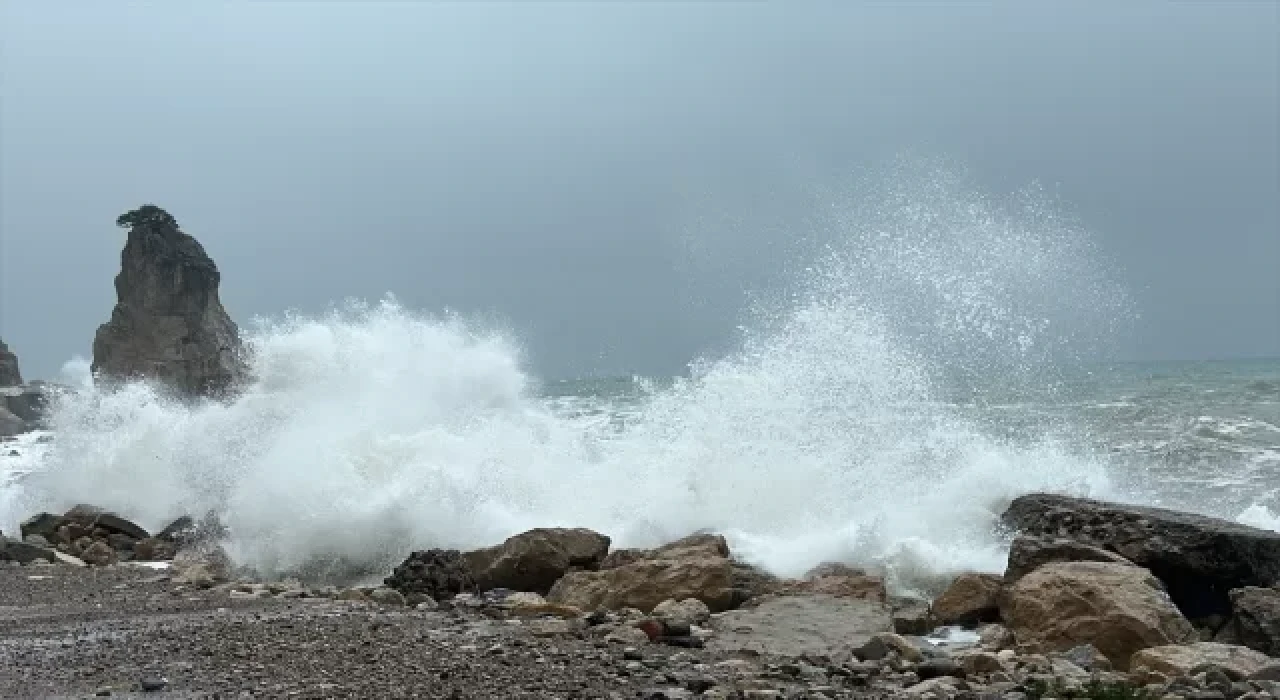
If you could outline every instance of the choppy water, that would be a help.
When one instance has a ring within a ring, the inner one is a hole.
[[[284,573],[327,563],[384,572],[413,547],[485,545],[535,526],[586,526],[610,534],[620,546],[654,544],[704,527],[724,532],[739,555],[782,574],[796,574],[825,559],[882,568],[900,588],[931,588],[952,571],[1002,569],[1006,549],[991,528],[1009,499],[1042,489],[1177,506],[1276,528],[1280,441],[1280,362],[1105,366],[1090,360],[1129,313],[1128,302],[1084,232],[1035,196],[992,199],[945,171],[899,173],[861,199],[833,199],[814,225],[839,233],[803,260],[792,289],[748,312],[737,351],[696,361],[685,378],[543,382],[523,366],[518,338],[459,319],[418,315],[389,302],[344,308],[324,317],[268,320],[248,329],[256,381],[230,404],[178,405],[139,383],[109,394],[92,388],[82,362],[68,366],[77,391],[56,405],[49,445],[19,445],[16,458],[0,452],[10,483],[0,490],[0,527],[11,531],[22,514],[84,501],[113,508],[153,528],[180,514],[216,510],[230,530],[232,555],[267,572]]]

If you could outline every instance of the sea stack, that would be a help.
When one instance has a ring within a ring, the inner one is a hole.
[[[12,353],[4,342],[0,339],[0,387],[18,386],[23,384],[17,357]]]
[[[237,327],[219,301],[220,273],[197,239],[181,231],[175,218],[159,207],[148,204],[118,217],[117,225],[130,230],[122,254],[122,269],[114,281],[118,299],[109,321],[98,328],[94,341],[92,370],[98,380],[152,379],[184,397],[223,396],[244,378],[246,370]]]

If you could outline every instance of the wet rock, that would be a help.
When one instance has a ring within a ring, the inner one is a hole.
[[[926,635],[937,625],[930,610],[928,601],[916,598],[894,597],[889,600],[892,609],[893,631],[899,634],[914,635]]]
[[[914,669],[919,678],[923,680],[948,676],[953,677],[966,677],[966,670],[952,658],[927,658],[918,664]]]
[[[103,541],[94,541],[80,553],[79,558],[89,565],[98,566],[108,566],[118,562],[118,556],[115,550]]]
[[[991,624],[980,627],[979,632],[979,646],[985,650],[995,652],[1013,647],[1015,642],[1012,632],[1004,625],[996,624]]]
[[[746,651],[795,657],[807,654],[828,655],[848,654],[853,648],[866,642],[871,636],[892,629],[888,606],[878,601],[818,594],[767,596],[754,606],[713,616],[711,626],[715,633],[709,641],[708,647],[720,651]]]
[[[432,549],[413,552],[404,562],[395,568],[391,576],[386,578],[384,583],[406,595],[417,593],[424,594],[437,601],[453,597],[458,594],[475,590],[476,586],[471,571],[459,551],[451,550]]]
[[[1173,605],[1157,580],[1144,570],[1128,565],[1098,562],[1064,562],[1044,565],[1023,577],[1009,589],[1003,616],[1018,643],[1039,652],[1066,651],[1082,644],[1092,644],[1118,668],[1126,669],[1133,653],[1143,648],[1190,642],[1197,638],[1194,629]]]
[[[1247,587],[1230,591],[1229,596],[1233,609],[1233,616],[1228,623],[1233,638],[1243,645],[1274,657],[1280,657],[1280,590],[1273,588]]]
[[[482,591],[499,588],[546,594],[558,579],[571,570],[597,570],[610,547],[610,537],[582,528],[539,528],[516,535],[497,546],[465,553],[463,559],[471,573],[478,590]]]
[[[0,561],[10,561],[25,565],[37,561],[55,562],[57,558],[56,553],[51,549],[19,541],[6,539],[3,535],[0,535]]]
[[[156,677],[146,677],[141,680],[139,685],[143,692],[158,692],[162,691],[167,687],[168,683],[167,679]]]
[[[734,585],[734,565],[728,557],[728,546],[720,536],[697,535],[644,553],[643,557],[624,565],[598,571],[569,572],[554,584],[547,597],[549,601],[569,605],[586,610],[633,607],[649,612],[664,600],[694,598],[700,600],[713,611],[726,610],[739,600]]]
[[[1172,600],[1187,617],[1198,618],[1231,612],[1228,591],[1249,586],[1269,586],[1280,579],[1280,533],[1250,527],[1229,521],[1156,508],[1139,507],[1047,494],[1032,494],[1016,498],[1003,515],[1004,523],[1026,534],[1074,539],[1118,554],[1133,563],[1148,570],[1164,583]]]
[[[182,576],[188,569],[198,566],[202,568],[217,581],[225,581],[230,579],[232,571],[232,562],[225,550],[214,544],[207,543],[181,549],[174,557],[170,566],[170,570],[175,577]]]
[[[96,377],[111,379],[148,377],[185,396],[222,395],[245,377],[246,371],[238,330],[219,301],[220,272],[197,240],[181,231],[175,219],[161,208],[149,204],[120,216],[116,224],[130,229],[121,258],[121,270],[114,282],[118,299],[109,321],[100,326],[94,339],[92,369]]]
[[[1198,642],[1187,645],[1168,645],[1141,650],[1134,654],[1129,668],[1131,677],[1140,682],[1159,677],[1172,678],[1190,675],[1193,669],[1206,665],[1211,665],[1219,668],[1236,678],[1247,678],[1274,662],[1267,655],[1245,647],[1219,644],[1211,642]]]
[[[1010,585],[1028,573],[1045,564],[1059,562],[1092,561],[1133,564],[1123,557],[1104,549],[1070,539],[1020,535],[1014,539],[1011,547],[1004,579],[1006,585]]]
[[[993,622],[999,619],[999,597],[1003,582],[1002,577],[996,575],[976,573],[967,573],[959,576],[952,583],[933,603],[931,607],[934,616],[941,624],[962,625],[973,625],[986,622]]]
[[[814,593],[845,597],[860,598],[885,602],[889,600],[883,579],[868,573],[863,570],[843,564],[829,562],[820,565],[806,573],[803,580],[782,582],[777,586],[777,593]]]

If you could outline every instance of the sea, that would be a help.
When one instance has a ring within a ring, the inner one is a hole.
[[[406,308],[393,298],[338,304],[323,314],[284,314],[243,325],[254,378],[229,401],[179,402],[144,381],[108,389],[94,385],[84,358],[67,362],[46,429],[0,445],[0,530],[11,534],[26,515],[85,502],[115,510],[152,530],[181,515],[214,513],[226,527],[231,556],[265,575],[334,578],[385,573],[413,549],[482,547],[532,527],[588,527],[609,535],[617,546],[651,546],[702,530],[723,533],[736,556],[785,577],[837,560],[880,572],[899,592],[933,592],[960,571],[1003,571],[1009,543],[998,516],[1018,494],[1047,491],[1176,508],[1280,531],[1280,359],[1136,363],[1111,358],[1140,314],[1094,236],[1036,191],[996,198],[950,173],[929,171],[833,200],[798,224],[787,284],[748,296],[731,350],[695,356],[677,376],[552,378],[533,371],[519,336],[490,321]]]

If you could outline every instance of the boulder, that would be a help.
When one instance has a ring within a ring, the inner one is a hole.
[[[1187,643],[1197,639],[1195,630],[1169,599],[1158,580],[1145,570],[1128,565],[1104,562],[1059,562],[1045,565],[1024,576],[1009,589],[1002,602],[1003,618],[1020,645],[1038,653],[1069,650],[1083,644],[1092,644],[1119,669],[1126,669],[1134,652],[1149,647]]]
[[[463,554],[463,558],[471,572],[478,590],[483,591],[501,588],[546,594],[555,582],[571,570],[597,570],[610,547],[610,537],[585,529],[539,528],[513,536],[500,545]]]
[[[1231,600],[1234,612],[1228,624],[1234,637],[1240,644],[1273,657],[1280,657],[1280,590],[1269,588],[1248,587],[1231,591],[1229,595]]]
[[[883,602],[888,602],[888,595],[883,579],[851,566],[837,563],[824,563],[806,573],[802,581],[780,581],[775,588],[779,593],[817,593],[844,597],[861,598]]]
[[[1271,586],[1280,580],[1280,534],[1224,520],[1163,509],[1124,505],[1050,494],[1032,494],[1016,498],[1003,515],[1004,523],[1026,534],[1048,537],[1066,537],[1115,553],[1148,570],[1164,583],[1172,599],[1187,617],[1195,618],[1230,613],[1229,590],[1250,586]]]
[[[892,631],[889,607],[880,601],[823,594],[796,594],[781,596],[766,596],[753,606],[713,616],[711,624],[716,633],[706,645],[714,651],[735,652],[743,651],[794,657],[808,654],[835,657],[848,654],[877,634]]]
[[[13,561],[22,564],[28,564],[37,560],[43,560],[54,563],[57,559],[56,553],[51,549],[21,541],[9,540],[0,533],[0,561]]]
[[[406,596],[413,594],[423,594],[435,600],[441,600],[476,590],[476,584],[462,554],[457,550],[430,549],[414,552],[384,580],[385,585],[398,591]]]
[[[651,614],[655,617],[666,622],[682,624],[686,626],[703,624],[710,619],[711,613],[710,609],[700,600],[690,598],[681,601],[667,600],[655,606]]]
[[[1247,678],[1274,661],[1266,655],[1246,647],[1207,642],[1199,642],[1194,644],[1159,646],[1138,651],[1132,657],[1129,669],[1131,676],[1140,682],[1156,680],[1160,677],[1173,678],[1191,675],[1193,670],[1203,666],[1213,666],[1221,669],[1230,677],[1237,679]]]
[[[1013,583],[1026,574],[1045,564],[1056,562],[1085,561],[1094,561],[1133,564],[1125,558],[1104,549],[1066,538],[1053,538],[1022,535],[1015,538],[1011,546],[1004,580],[1006,585]]]
[[[18,358],[13,354],[3,340],[0,340],[0,387],[17,386],[23,384],[18,362]]]
[[[936,625],[936,621],[931,612],[928,601],[919,598],[894,596],[888,599],[892,610],[893,631],[899,634],[912,635],[927,635]]]
[[[952,583],[932,604],[933,615],[941,624],[958,625],[976,625],[980,623],[993,622],[999,620],[999,598],[1003,583],[1002,577],[997,575],[976,573],[967,573],[959,576]]]
[[[247,374],[237,327],[221,305],[218,292],[221,274],[198,241],[180,230],[175,219],[158,206],[146,205],[119,217],[117,224],[130,230],[121,256],[121,270],[114,283],[118,299],[109,321],[98,328],[93,344],[93,370],[95,377],[116,380],[140,377],[152,379],[184,396],[220,395],[236,385]]]
[[[91,505],[82,504],[72,507],[63,517],[65,521],[76,522],[91,530],[95,528],[101,528],[109,534],[120,534],[135,540],[140,540],[151,537],[146,530],[132,522],[113,513]]]
[[[729,549],[722,537],[711,535],[695,535],[641,554],[629,563],[597,571],[580,571],[568,573],[553,585],[547,597],[549,601],[588,610],[632,607],[648,612],[667,599],[682,600],[688,598],[699,599],[714,612],[726,610],[742,601],[747,593],[734,585],[743,581],[735,572],[735,565],[728,557]]]

